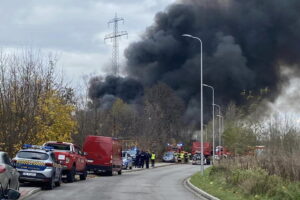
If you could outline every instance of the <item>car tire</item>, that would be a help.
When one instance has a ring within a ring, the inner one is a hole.
[[[52,178],[48,181],[50,182],[47,182],[45,188],[49,190],[52,190],[55,186],[55,182],[53,177],[50,177]]]
[[[122,170],[119,170],[118,173],[118,175],[122,175]]]
[[[110,171],[106,171],[106,174],[109,176],[113,176],[113,171],[111,169]]]
[[[130,166],[129,169],[132,170],[132,166]]]
[[[76,169],[74,165],[70,171],[68,171],[67,176],[67,180],[70,184],[71,183],[75,181]]]
[[[80,174],[80,180],[86,180],[87,175],[87,171],[85,167],[85,171],[84,169],[83,174]]]
[[[62,182],[62,175],[60,173],[59,179],[56,183],[55,181],[55,186],[58,187],[60,187]]]

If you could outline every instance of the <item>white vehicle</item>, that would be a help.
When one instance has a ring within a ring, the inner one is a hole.
[[[4,195],[7,195],[8,191],[8,189],[19,190],[19,183],[18,178],[19,180],[19,174],[11,162],[11,161],[7,153],[3,152],[0,151],[0,188],[1,186],[0,195],[0,199],[3,198]]]

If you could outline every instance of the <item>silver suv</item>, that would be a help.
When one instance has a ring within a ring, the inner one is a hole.
[[[16,168],[20,174],[19,180],[21,183],[26,182],[40,182],[45,183],[44,187],[48,189],[52,189],[56,186],[60,186],[62,177],[62,166],[60,165],[55,157],[54,153],[50,147],[46,147],[33,145],[24,145],[22,150],[19,151],[16,156],[13,160],[15,162]]]
[[[4,194],[5,196],[9,188],[16,190],[19,190],[19,184],[18,177],[19,179],[19,174],[12,164],[10,159],[7,153],[0,151],[0,199],[2,199]]]

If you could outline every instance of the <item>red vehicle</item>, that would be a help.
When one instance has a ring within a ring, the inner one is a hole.
[[[121,142],[117,139],[109,137],[99,136],[93,136],[91,135],[86,137],[83,148],[86,153],[87,151],[87,163],[88,161],[87,167],[88,171],[93,171],[96,173],[102,172],[106,172],[109,175],[113,175],[113,171],[117,171],[120,176],[122,172],[122,151]]]
[[[203,145],[203,152],[204,156],[207,161],[207,164],[210,164],[210,157],[212,156],[213,150],[212,144],[208,142],[204,142]],[[197,153],[201,153],[201,143],[199,142],[193,142],[192,147],[192,155],[194,155],[197,151]]]
[[[71,143],[63,142],[50,141],[46,143],[45,142],[44,146],[49,146],[54,148],[54,152],[56,159],[61,163],[59,164],[63,165],[63,169],[62,174],[67,176],[67,181],[70,182],[74,182],[75,180],[75,176],[76,174],[80,175],[80,180],[85,180],[87,176],[87,168],[86,166],[87,164],[84,152],[82,152],[80,147]]]
[[[230,154],[232,153],[228,151],[226,147],[221,146],[217,146],[216,149],[216,155],[220,157],[222,156],[225,157],[232,155]]]

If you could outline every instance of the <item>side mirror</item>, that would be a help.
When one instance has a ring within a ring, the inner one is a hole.
[[[17,191],[12,189],[8,189],[7,192],[7,198],[11,200],[15,200],[19,199],[20,195],[21,194]]]
[[[83,155],[86,156],[89,154],[87,152],[83,152]]]

